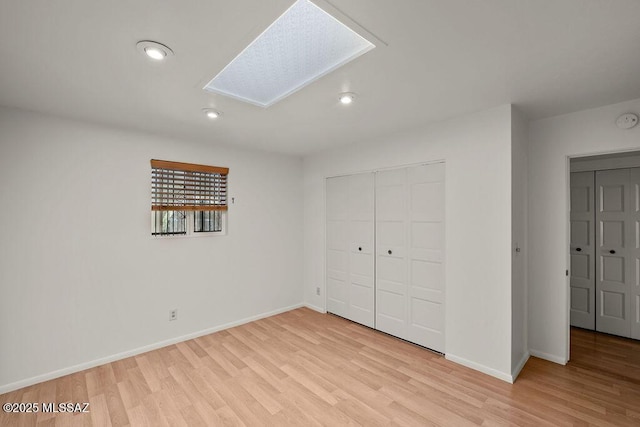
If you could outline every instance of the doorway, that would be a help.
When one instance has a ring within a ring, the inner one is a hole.
[[[570,269],[569,274],[570,296],[570,326],[640,340],[640,152],[628,152],[570,159],[570,243],[569,247]]]

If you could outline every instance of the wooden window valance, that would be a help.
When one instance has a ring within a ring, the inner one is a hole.
[[[157,211],[227,211],[227,176],[230,169],[222,167],[158,160],[151,160],[152,174],[152,210]]]

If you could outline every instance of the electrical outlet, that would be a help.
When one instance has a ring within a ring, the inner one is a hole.
[[[320,287],[316,287],[316,295],[318,295],[319,297],[320,293]]]
[[[177,309],[171,309],[170,312],[169,321],[172,321],[177,320]]]

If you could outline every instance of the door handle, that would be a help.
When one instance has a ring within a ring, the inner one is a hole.
[[[577,253],[578,252],[581,252],[583,250],[580,248],[576,248]]]
[[[390,256],[392,254],[392,250],[389,250],[387,251]]]
[[[362,251],[362,247],[358,247],[358,251]]]
[[[616,251],[612,249],[612,250],[609,251],[610,254],[615,254],[616,252]]]

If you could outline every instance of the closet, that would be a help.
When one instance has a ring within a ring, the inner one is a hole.
[[[571,173],[570,210],[570,249],[571,271],[570,279],[571,325],[640,340],[640,168],[625,168]]]
[[[445,168],[444,162],[425,165],[331,178],[326,181],[326,248],[327,308],[329,312],[440,352],[444,352],[445,276],[444,272]]]

